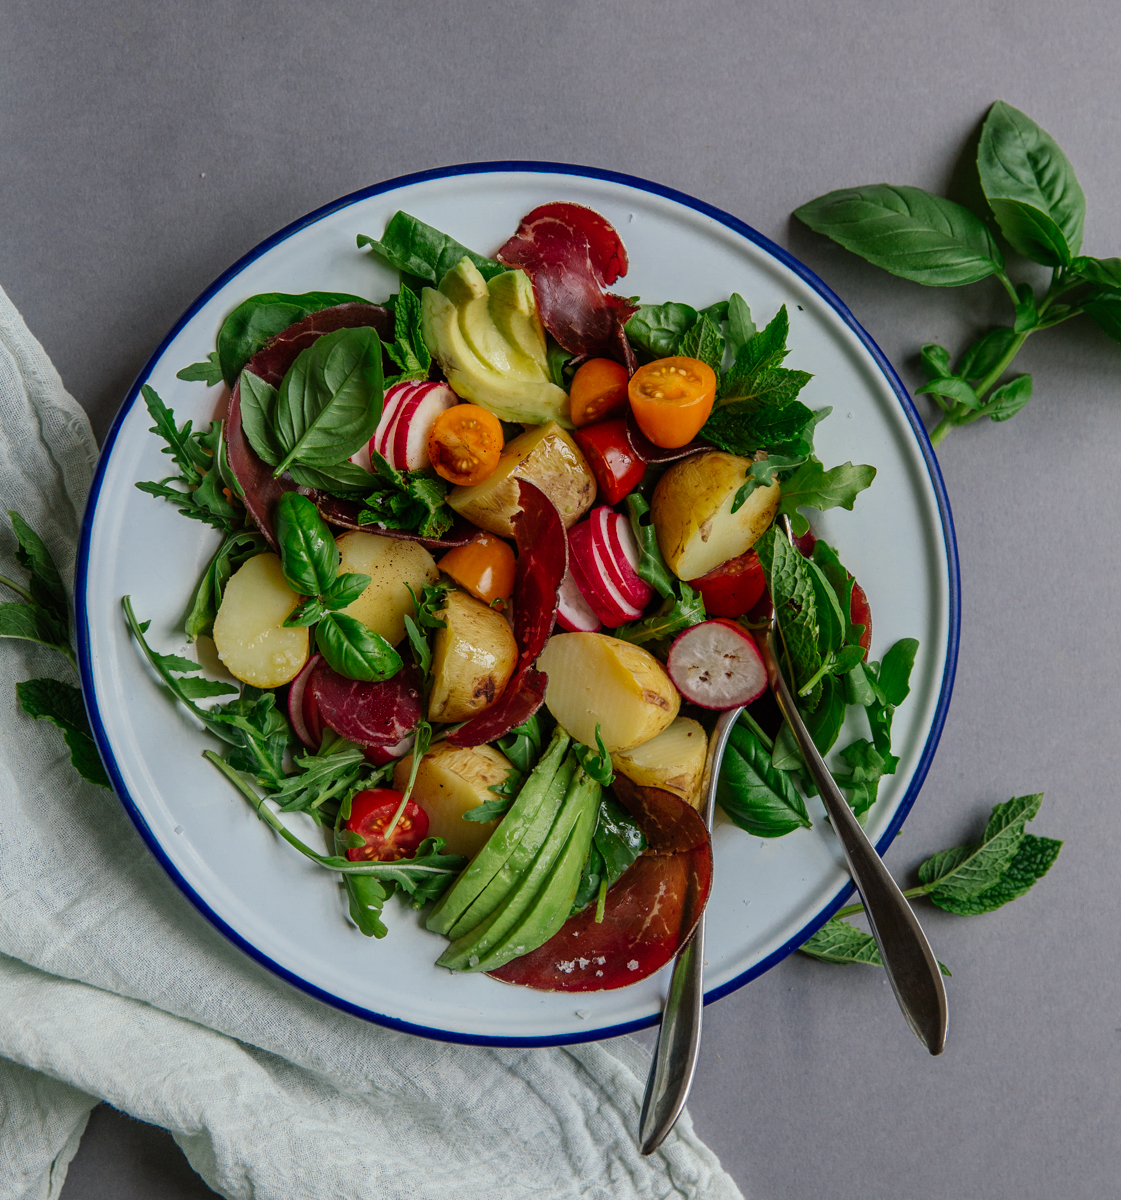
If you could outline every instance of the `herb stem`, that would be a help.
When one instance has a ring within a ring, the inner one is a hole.
[[[0,584],[4,585],[12,590],[22,597],[27,603],[35,603],[34,598],[30,592],[20,585],[4,576],[0,575]]]
[[[864,911],[863,903],[856,903],[842,908],[835,913],[833,919],[840,919],[859,914]],[[933,890],[933,885],[920,885],[920,886],[907,890],[902,893],[906,899],[921,898]]]

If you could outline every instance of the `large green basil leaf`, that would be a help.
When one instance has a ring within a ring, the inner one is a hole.
[[[633,345],[647,352],[654,360],[675,355],[681,339],[687,330],[694,326],[699,316],[698,311],[686,304],[674,302],[658,305],[641,305],[636,313],[627,321],[624,330]]]
[[[298,356],[282,382],[276,405],[276,435],[285,453],[282,468],[292,461],[312,467],[328,467],[345,461],[374,435],[382,410],[382,346],[376,331],[369,327],[339,330],[322,336]]]
[[[250,444],[262,460],[270,466],[276,467],[284,456],[277,438],[275,425],[278,390],[251,372],[243,371],[240,378],[240,412],[242,427]]]
[[[724,758],[717,790],[717,799],[726,814],[740,827],[759,837],[779,837],[800,827],[810,827],[811,823],[803,801],[786,772],[777,770],[771,765],[770,754],[751,731],[738,724],[731,731],[730,742]]]
[[[1069,161],[1054,139],[1022,112],[1000,100],[993,105],[982,129],[977,160],[982,188],[1005,237],[1018,252],[1035,261],[1052,267],[1066,265],[1081,247],[1086,200]]]
[[[973,283],[1003,269],[1003,256],[982,220],[960,205],[913,187],[879,184],[830,192],[797,209],[795,215],[808,226],[891,273],[930,286],[952,286]]]
[[[392,677],[402,668],[402,661],[396,650],[382,637],[369,629],[357,619],[342,613],[331,612],[325,615],[316,627],[316,645],[334,671],[348,678],[366,682],[376,682]]]
[[[1105,293],[1083,304],[1083,311],[1109,336],[1116,341],[1121,342],[1121,295],[1117,295]]]
[[[217,337],[217,353],[223,379],[232,387],[248,360],[276,336],[293,324],[316,312],[345,303],[371,303],[360,297],[345,293],[310,292],[298,295],[275,293],[258,294],[244,301],[227,316]]]
[[[317,596],[329,589],[336,579],[339,561],[339,555],[334,538],[311,500],[294,491],[284,493],[276,505],[274,525],[283,574],[294,591],[307,596]]]

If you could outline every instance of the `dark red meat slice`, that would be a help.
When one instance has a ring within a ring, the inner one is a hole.
[[[676,461],[703,450],[712,449],[711,444],[698,438],[676,448],[664,448],[657,446],[642,433],[632,413],[628,412],[627,421],[627,437],[635,454],[647,463],[660,463]]]
[[[554,504],[540,489],[522,479],[518,481],[520,511],[513,520],[518,553],[513,594],[513,631],[520,653],[514,673],[497,702],[448,735],[448,741],[459,746],[477,745],[497,739],[532,715],[542,705],[547,678],[532,666],[544,648],[555,622],[561,582],[567,569],[568,545],[563,522]]]
[[[383,528],[375,524],[360,524],[358,518],[365,509],[362,504],[323,493],[317,493],[315,502],[322,517],[328,524],[340,529],[373,533],[383,536],[403,540],[411,540],[431,549],[442,549],[465,545],[479,534],[478,528],[461,518],[456,520],[452,527],[439,538],[425,537],[411,531]]]
[[[688,851],[709,842],[709,834],[698,811],[674,794],[662,789],[640,786],[617,773],[612,788],[617,799],[633,816],[645,835],[649,849],[657,854],[674,854]]]
[[[388,751],[398,747],[415,728],[420,718],[422,678],[419,669],[409,662],[392,678],[374,683],[350,680],[337,673],[322,659],[306,683],[305,707],[309,694],[315,705],[319,720],[343,737],[369,749]]]
[[[539,990],[574,992],[608,990],[627,986],[649,976],[670,961],[694,930],[711,890],[712,870],[711,847],[707,842],[684,854],[640,856],[607,894],[603,922],[595,923],[596,905],[569,919],[555,936],[532,953],[516,959],[490,974],[501,980]]]
[[[393,315],[383,306],[354,303],[348,303],[313,313],[281,333],[250,359],[245,368],[274,387],[278,387],[297,356],[322,335],[343,328],[372,326],[383,340],[394,340]],[[274,549],[273,514],[279,498],[287,491],[296,490],[296,485],[290,478],[272,479],[272,469],[260,459],[244,434],[240,413],[240,382],[236,382],[232,391],[227,416],[225,435],[229,465],[243,491],[246,508]],[[309,488],[302,491],[314,495]]]
[[[536,208],[523,218],[516,233],[498,250],[497,259],[508,267],[524,269],[532,281],[539,312],[545,327],[562,347],[578,357],[612,357],[634,371],[634,356],[622,328],[636,309],[627,299],[604,290],[628,270],[627,254],[619,235],[607,220],[590,208],[567,202],[556,202]]]

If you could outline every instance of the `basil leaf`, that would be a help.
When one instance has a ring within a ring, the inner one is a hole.
[[[290,464],[288,471],[294,481],[301,486],[350,497],[364,496],[370,489],[378,486],[377,481],[369,472],[348,460],[331,466],[317,468],[295,463]]]
[[[727,318],[727,340],[728,348],[734,360],[743,346],[754,337],[757,331],[748,306],[742,297],[737,293],[733,293],[728,301]]]
[[[207,361],[194,363],[177,372],[176,378],[185,381],[197,381],[204,382],[209,386],[213,386],[223,381],[223,373],[217,351],[210,351]]]
[[[909,680],[919,644],[918,640],[913,638],[904,638],[896,642],[885,655],[878,672],[878,683],[887,703],[895,707],[899,706],[909,694]]]
[[[801,507],[810,507],[822,511],[838,507],[851,511],[857,495],[871,485],[877,470],[869,465],[855,466],[849,462],[826,471],[820,462],[812,459],[796,470],[793,476],[783,483],[778,513],[790,516],[795,536],[803,536],[808,529],[808,522],[797,510]]]
[[[624,327],[624,331],[633,345],[647,352],[655,359],[669,357],[677,353],[677,348],[684,333],[695,325],[699,316],[698,311],[683,303],[670,302],[662,305],[641,305],[636,313],[631,316]]]
[[[953,373],[949,367],[950,352],[940,345],[932,343],[923,346],[920,355],[920,362],[929,379],[936,379],[950,377]]]
[[[522,775],[528,775],[540,756],[543,743],[543,731],[539,714],[534,714],[527,721],[513,729],[494,744]]]
[[[977,159],[982,188],[1005,237],[1017,251],[1032,260],[1052,267],[1066,265],[1081,247],[1086,200],[1069,161],[1054,139],[1022,112],[1000,100],[993,105],[982,129]]]
[[[312,501],[296,492],[285,492],[276,505],[274,524],[277,543],[279,547],[283,574],[294,591],[307,596],[317,596],[330,588],[337,576],[339,555],[334,538]]]
[[[1108,295],[1104,294],[1083,304],[1083,310],[1098,326],[1101,330],[1114,340],[1121,342],[1121,296]]]
[[[213,630],[213,624],[222,600],[225,588],[234,571],[250,558],[267,550],[267,543],[261,534],[246,531],[228,534],[208,566],[197,586],[184,623],[184,630],[189,640],[193,641],[200,635],[209,636]]]
[[[843,612],[837,595],[829,580],[818,565],[813,560],[807,560],[810,579],[814,590],[819,626],[819,651],[823,658],[829,653],[839,651],[844,644],[848,625],[847,615]]]
[[[267,464],[274,467],[278,465],[283,457],[283,451],[276,433],[276,415],[278,392],[275,387],[248,371],[243,371],[240,377],[239,397],[242,426],[248,440],[260,458]]]
[[[447,235],[402,211],[398,211],[388,222],[380,241],[365,235],[357,235],[358,247],[367,247],[398,270],[417,277],[435,285],[465,256],[473,262],[485,279],[490,279],[508,269],[500,263],[476,254]]]
[[[600,855],[609,887],[613,885],[645,849],[647,844],[645,836],[629,812],[611,796],[603,795],[593,842]]]
[[[548,335],[547,340],[547,361],[550,379],[556,385],[567,391],[570,386],[570,379],[566,378],[566,368],[572,359],[573,355],[558,344]]]
[[[273,474],[277,476],[292,462],[320,468],[344,462],[372,437],[380,419],[382,402],[382,351],[377,332],[369,327],[341,329],[321,336],[298,356],[282,382],[276,405],[276,434],[286,456]]]
[[[576,915],[589,905],[599,895],[601,882],[605,874],[603,858],[593,839],[588,851],[570,911],[570,915]]]
[[[717,799],[724,811],[735,824],[757,836],[766,838],[782,836],[800,827],[809,828],[811,824],[802,799],[787,774],[771,766],[770,756],[754,733],[738,724],[732,728],[729,745],[724,758],[717,790]]]
[[[846,705],[843,682],[832,673],[824,675],[821,681],[821,697],[812,712],[803,714],[803,721],[819,753],[823,756],[834,746],[844,722]]]
[[[719,375],[722,365],[725,343],[723,336],[706,314],[701,314],[696,321],[681,338],[677,353],[684,356],[694,358],[706,363]]]
[[[369,629],[355,618],[345,614],[332,612],[325,615],[316,628],[316,646],[333,670],[347,678],[367,682],[376,682],[392,677],[402,668],[402,660],[396,650],[382,637]]]
[[[83,778],[99,786],[107,788],[111,786],[93,739],[80,689],[71,685],[49,678],[40,678],[17,683],[16,690],[20,705],[32,718],[49,720],[62,731],[65,743],[70,751],[71,763]]]
[[[319,598],[325,610],[335,610],[344,608],[358,599],[370,584],[372,578],[360,572],[345,572],[337,577],[334,582],[324,589]]]
[[[964,352],[959,361],[956,376],[968,380],[979,380],[990,374],[1004,357],[1015,338],[1016,331],[1005,326],[990,331],[975,342]]]
[[[964,897],[939,891],[930,894],[931,900],[946,911],[965,916],[991,912],[1024,894],[1049,871],[1063,845],[1061,841],[1025,833],[1015,853],[996,882],[981,892]]]
[[[972,387],[963,379],[955,377],[949,377],[932,380],[916,390],[915,394],[932,394],[938,396],[943,396],[955,403],[960,404],[970,409],[978,409],[981,405],[981,401]]]
[[[993,391],[981,411],[995,421],[1004,421],[1017,414],[1032,397],[1032,380],[1030,374],[1022,374]]]
[[[1097,259],[1089,256],[1072,260],[1071,268],[1080,277],[1101,287],[1112,290],[1121,290],[1121,258]]]

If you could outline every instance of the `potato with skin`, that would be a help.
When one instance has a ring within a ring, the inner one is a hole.
[[[683,581],[698,579],[726,561],[744,554],[771,525],[781,497],[777,481],[766,487],[757,487],[735,513],[731,511],[736,495],[743,485],[752,461],[720,451],[711,451],[692,456],[672,465],[657,484],[652,499],[652,517],[659,546],[669,568]]]
[[[412,798],[426,813],[429,819],[429,835],[446,839],[446,852],[474,856],[489,838],[498,822],[465,821],[462,814],[498,797],[489,789],[502,783],[514,769],[504,755],[489,745],[470,747],[453,746],[447,742],[437,742],[424,755],[418,768]],[[393,787],[402,792],[407,785],[413,759],[411,755],[398,762],[393,775]]]
[[[395,647],[405,636],[404,616],[415,614],[410,586],[418,596],[425,585],[435,583],[439,575],[432,555],[418,543],[402,539],[393,539],[371,533],[351,532],[336,539],[340,555],[339,575],[352,572],[370,575],[371,582],[358,598],[341,611],[359,620]]]
[[[611,761],[615,770],[639,786],[659,788],[672,793],[699,809],[707,748],[707,739],[704,729],[695,719],[679,716],[659,735],[631,750],[612,754]]]
[[[291,681],[301,670],[308,658],[309,636],[307,628],[285,628],[283,622],[300,602],[300,597],[289,586],[283,575],[279,557],[272,553],[264,553],[249,559],[235,572],[227,583],[213,629],[213,638],[219,659],[232,675],[243,682],[259,688],[275,688]]]
[[[508,621],[500,613],[462,591],[451,590],[439,615],[446,627],[437,630],[434,639],[432,669],[433,682],[428,715],[430,720],[444,722],[463,721],[484,710],[501,695],[514,670],[518,654],[517,645]]]
[[[507,538],[514,537],[513,518],[520,510],[517,480],[523,479],[541,489],[557,507],[566,528],[572,527],[591,507],[596,495],[595,479],[583,455],[570,435],[554,421],[543,425],[529,428],[505,446],[496,469],[487,479],[476,485],[453,488],[446,501],[453,509],[482,529]]]
[[[579,632],[553,635],[536,663],[548,677],[545,703],[554,717],[571,736],[586,745],[595,747],[597,723],[607,752],[627,751],[656,737],[672,723],[680,708],[680,695],[660,663],[644,648],[603,634]]]

